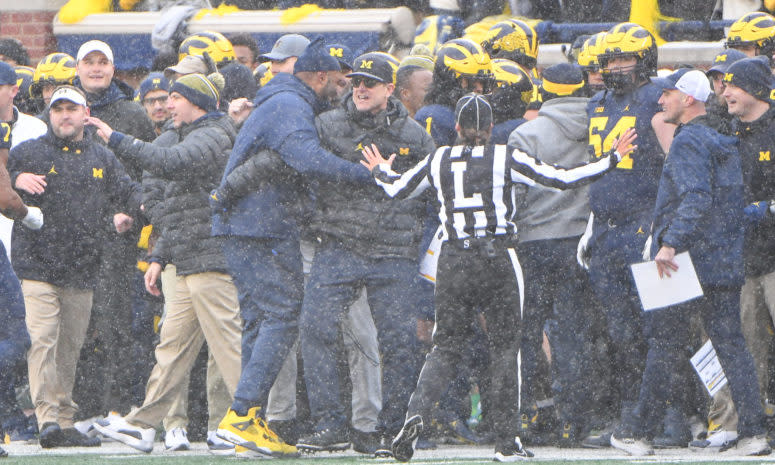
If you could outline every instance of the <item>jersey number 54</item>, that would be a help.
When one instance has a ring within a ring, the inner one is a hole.
[[[636,116],[624,116],[620,118],[609,132],[603,140],[601,133],[606,129],[609,117],[604,116],[590,118],[589,129],[589,142],[593,149],[596,157],[601,157],[603,153],[608,152],[613,146],[614,141],[624,133],[627,129],[635,127],[636,121]],[[629,153],[617,164],[617,169],[632,169],[634,161]]]

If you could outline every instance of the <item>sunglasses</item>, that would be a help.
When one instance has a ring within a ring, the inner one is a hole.
[[[360,87],[361,84],[370,89],[373,88],[379,84],[381,84],[381,82],[372,78],[365,77],[359,76],[355,76],[351,78],[352,86],[355,88]]]
[[[159,96],[161,97],[149,98],[143,99],[143,103],[149,105],[153,105],[157,103],[165,104],[167,102],[168,98],[167,96]]]

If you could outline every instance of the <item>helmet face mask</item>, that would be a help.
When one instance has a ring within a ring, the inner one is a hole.
[[[653,37],[645,28],[633,23],[622,23],[614,27],[604,35],[599,46],[597,58],[606,87],[618,93],[626,93],[642,83],[648,81],[650,76],[656,76],[657,60],[657,50],[656,43]],[[621,60],[635,62],[630,65],[623,66],[619,63],[612,68],[611,62]]]
[[[491,62],[495,78],[494,85],[490,98],[496,123],[522,117],[526,110],[528,105],[534,98],[536,90],[528,72],[512,61],[504,59],[496,59]]]
[[[494,79],[490,57],[479,44],[467,39],[454,39],[442,45],[437,54],[434,71],[433,94],[446,94],[444,100],[453,105],[466,93],[473,92],[489,93],[492,88]]]

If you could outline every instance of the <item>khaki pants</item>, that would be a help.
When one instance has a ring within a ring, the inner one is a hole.
[[[227,389],[230,402],[240,376],[241,325],[237,292],[229,276],[222,273],[209,272],[176,277],[174,297],[170,300],[160,335],[160,342],[155,351],[156,361],[147,385],[145,401],[142,406],[133,410],[126,418],[128,422],[154,428],[161,423],[181,394],[181,389],[202,346],[206,341]],[[210,419],[211,424],[221,419]],[[219,414],[226,409],[220,406]]]
[[[746,342],[754,360],[759,388],[763,400],[767,400],[768,370],[768,351],[775,318],[775,272],[754,278],[747,278],[741,292],[741,325]],[[726,386],[714,397],[709,416],[709,422],[712,426],[716,424],[721,425],[720,430],[735,431],[737,426],[737,415],[731,397],[730,389]]]
[[[208,350],[208,359],[206,381],[206,385],[208,404],[208,431],[215,431],[222,415],[230,406],[232,398],[217,367],[211,350]],[[179,386],[180,391],[176,396],[168,413],[164,418],[162,424],[166,432],[178,427],[187,428],[189,420],[187,415],[188,411],[188,388],[190,379],[187,375],[185,380]],[[163,296],[170,296],[165,304],[165,316],[169,303],[175,294],[176,274],[176,265],[168,264],[164,269],[161,276]]]
[[[31,341],[31,346],[28,355],[28,371],[31,397],[34,405],[39,427],[48,422],[58,423],[62,428],[73,427],[73,418],[78,408],[72,399],[72,394],[77,364],[88,327],[92,304],[92,291],[72,288],[64,288],[40,281],[22,280],[22,287],[26,309],[26,322]]]

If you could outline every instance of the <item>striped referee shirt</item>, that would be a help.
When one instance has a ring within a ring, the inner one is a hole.
[[[439,206],[439,218],[443,231],[442,240],[516,234],[514,184],[519,183],[530,185],[541,184],[548,187],[563,189],[578,187],[592,182],[616,166],[619,156],[612,152],[591,163],[568,169],[543,163],[539,160],[519,150],[503,145],[469,146],[458,145],[440,147],[406,172],[399,174],[391,170],[389,165],[381,164],[373,172],[376,181],[391,197],[410,198],[418,195],[427,188],[434,188]]]

